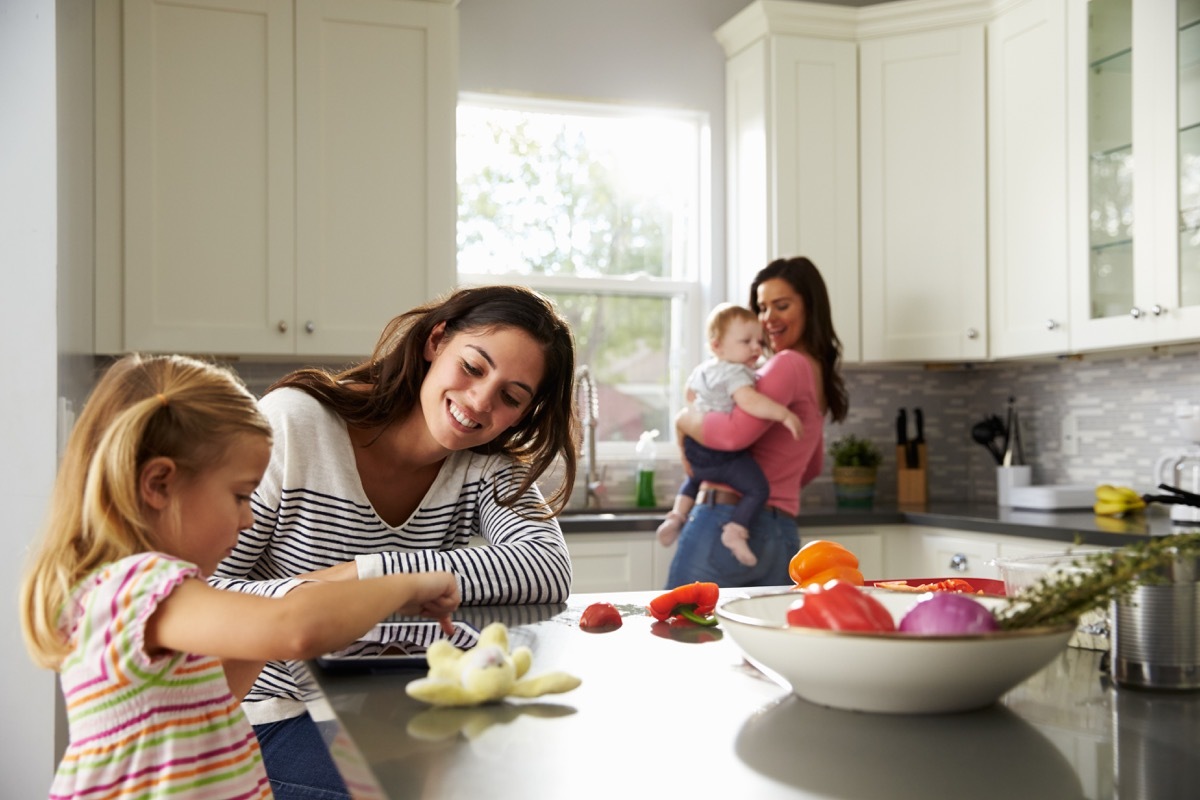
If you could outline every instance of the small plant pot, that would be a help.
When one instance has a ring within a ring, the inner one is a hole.
[[[872,508],[874,500],[877,468],[873,467],[850,467],[833,467],[833,477],[837,507],[846,508]]]

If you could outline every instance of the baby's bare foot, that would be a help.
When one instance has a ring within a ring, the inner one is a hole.
[[[738,561],[745,566],[753,566],[757,564],[757,558],[748,546],[749,530],[738,523],[730,522],[723,527],[721,538],[722,542],[733,554]]]

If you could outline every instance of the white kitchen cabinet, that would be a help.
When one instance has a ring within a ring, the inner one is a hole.
[[[988,265],[989,345],[991,357],[1001,358],[1066,353],[1070,351],[1069,299],[1067,144],[1066,5],[1060,0],[1030,0],[1001,10],[987,26],[988,78]]]
[[[987,358],[987,280],[984,20],[982,8],[975,19],[948,24],[936,15],[917,19],[896,10],[888,26],[878,28],[860,42],[861,230],[862,339],[863,361],[930,361]],[[930,27],[926,30],[911,30],[918,23]]]
[[[818,531],[807,528],[800,528],[801,547],[814,540],[828,540],[840,544],[852,552],[859,559],[859,569],[866,580],[877,580],[891,578],[885,559],[884,531],[875,526],[838,526],[822,529]],[[904,535],[906,531],[902,531],[896,535]]]
[[[661,589],[666,581],[655,581],[654,565],[655,548],[659,548],[653,532],[605,532],[601,533],[574,533],[566,535],[565,539],[571,557],[573,574],[571,593],[585,593]]]
[[[752,276],[774,258],[807,255],[820,270],[829,290],[834,323],[847,361],[859,361],[859,276],[857,118],[857,61],[853,10],[801,3],[754,2],[715,32],[727,55],[726,98],[728,245],[727,296],[732,302],[747,304]]]
[[[1090,350],[1200,339],[1200,148],[1200,4],[1193,0],[1069,0],[1067,4],[1071,59],[1067,64],[1071,121],[1070,195],[1072,338],[1074,349]]]
[[[386,320],[453,285],[455,264],[454,119],[457,90],[457,12],[453,0],[113,0],[96,5],[97,120],[97,352],[136,350],[250,355],[359,356],[369,353]]]

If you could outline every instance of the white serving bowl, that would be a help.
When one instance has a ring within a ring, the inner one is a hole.
[[[715,609],[722,625],[753,663],[773,674],[805,700],[832,708],[879,713],[934,713],[963,711],[989,706],[1009,690],[1038,671],[1066,648],[1074,628],[1065,626],[958,636],[935,636],[894,633],[846,632],[787,626],[786,612],[799,595],[794,590],[725,600]],[[867,589],[898,620],[923,596]],[[972,598],[992,608],[1005,603],[1004,599],[979,596]]]

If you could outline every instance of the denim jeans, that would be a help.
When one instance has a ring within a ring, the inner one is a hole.
[[[285,720],[254,726],[272,789],[276,800],[349,800],[350,796],[331,756],[326,738],[322,734],[321,727],[307,714]]]
[[[791,586],[793,582],[788,574],[789,562],[799,548],[798,526],[794,518],[768,507],[763,508],[753,517],[750,527],[749,547],[757,557],[756,565],[749,567],[740,563],[720,539],[722,528],[731,519],[735,506],[726,504],[698,504],[693,508],[678,540],[677,549],[669,569],[666,589],[697,581],[715,582],[723,588],[762,586]]]
[[[704,481],[728,485],[741,494],[741,498],[735,507],[730,519],[749,530],[755,513],[766,504],[770,490],[769,484],[761,469],[748,450],[732,451],[715,450],[700,444],[690,437],[685,437],[683,445],[684,453],[691,467],[691,474],[683,483],[679,493],[696,499],[700,485]]]

